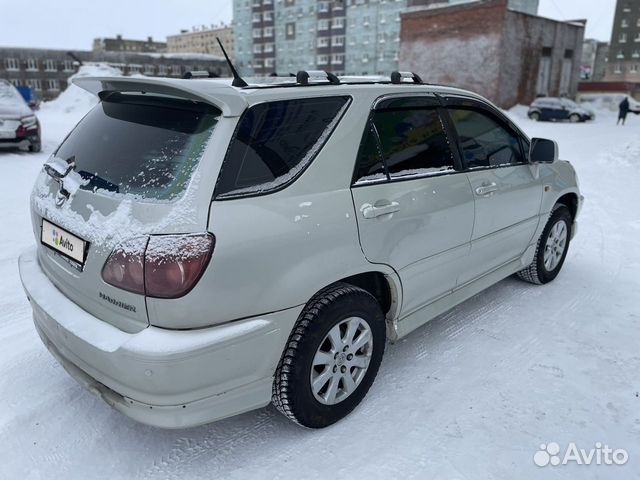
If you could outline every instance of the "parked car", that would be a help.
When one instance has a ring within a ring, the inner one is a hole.
[[[16,88],[8,81],[0,79],[0,148],[18,148],[35,152],[41,151],[41,131],[39,121]]]
[[[584,122],[595,119],[595,112],[582,107],[571,99],[562,98],[542,97],[536,99],[531,105],[528,112],[529,118],[536,121],[559,121],[568,120],[573,123]]]
[[[75,84],[101,97],[101,102],[84,118],[56,150],[37,179],[31,198],[33,230],[37,244],[19,256],[20,275],[34,314],[35,327],[47,348],[74,378],[114,408],[143,423],[172,428],[198,425],[265,406],[272,401],[285,416],[306,427],[326,427],[350,413],[361,401],[374,381],[388,340],[394,343],[430,320],[513,273],[535,285],[551,282],[562,268],[583,201],[573,166],[560,160],[553,140],[531,139],[495,106],[472,92],[414,82],[396,73],[393,82],[363,81],[353,85],[332,76],[328,82],[319,76],[237,88],[210,79],[76,78]]]

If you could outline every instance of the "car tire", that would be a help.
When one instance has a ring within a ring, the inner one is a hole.
[[[578,123],[582,120],[580,116],[581,115],[575,114],[571,114],[573,115],[570,115],[569,119],[571,123]]]
[[[536,122],[540,120],[540,113],[536,112],[531,112],[533,113],[529,114],[529,118],[534,121],[536,121]]]
[[[570,245],[573,220],[572,216],[568,208],[563,205],[557,205],[553,211],[538,241],[533,263],[517,273],[519,278],[530,283],[540,285],[548,283],[552,281],[557,277],[563,265]]]
[[[349,414],[364,399],[376,376],[384,353],[386,338],[385,318],[379,303],[370,293],[358,287],[344,283],[336,283],[315,295],[304,308],[289,338],[274,377],[272,401],[276,408],[294,422],[309,428],[321,428],[329,426]]]
[[[40,139],[37,140],[39,141],[30,144],[29,147],[29,151],[33,153],[37,153],[41,152],[42,148]]]

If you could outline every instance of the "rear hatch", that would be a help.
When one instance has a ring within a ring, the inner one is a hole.
[[[100,94],[102,101],[81,121],[49,159],[38,178],[32,194],[32,222],[37,244],[40,264],[49,278],[71,300],[97,317],[128,332],[140,331],[148,325],[145,296],[112,286],[104,281],[101,274],[106,260],[117,245],[145,240],[151,234],[206,232],[208,208],[213,186],[200,181],[202,165],[205,161],[222,117],[221,109],[209,103],[171,96],[145,93],[111,91]]]

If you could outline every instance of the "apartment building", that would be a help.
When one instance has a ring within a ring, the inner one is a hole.
[[[161,53],[167,51],[167,43],[154,41],[153,37],[149,37],[145,40],[124,39],[122,35],[118,35],[114,38],[95,38],[93,44],[93,52],[101,52],[154,53]]]
[[[231,75],[224,59],[217,55],[177,53],[172,54],[127,52],[91,51],[73,51],[73,58],[67,51],[48,49],[0,47],[0,78],[8,80],[16,86],[29,86],[42,100],[52,100],[67,88],[70,76],[77,72],[80,62],[87,63],[92,62],[103,63],[118,69],[125,75],[137,75],[180,78],[187,71],[206,70],[222,77]]]
[[[427,5],[436,7],[452,3],[468,2],[470,0],[233,0],[235,55],[239,70],[245,75],[268,75],[276,72],[280,74],[294,73],[302,69],[319,69],[349,75],[388,74],[398,68],[401,21],[400,15],[410,7]],[[537,12],[538,0],[509,0],[510,8],[532,14]]]
[[[190,30],[182,30],[179,34],[167,36],[167,48],[169,53],[196,53],[222,55],[222,53],[216,39],[219,38],[228,54],[233,60],[234,56],[234,38],[232,26],[221,24],[223,25],[215,25],[194,27]]]
[[[64,50],[16,48],[0,48],[0,78],[8,80],[15,86],[29,86],[44,100],[52,99],[58,96],[67,86],[68,77],[76,73],[78,66]]]
[[[640,82],[640,0],[618,0],[617,2],[608,60],[607,72],[605,80],[613,82]]]

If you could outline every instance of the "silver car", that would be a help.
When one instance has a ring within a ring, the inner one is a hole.
[[[82,78],[75,82],[102,100],[76,127],[46,162],[30,197],[35,243],[19,259],[20,276],[34,312],[35,327],[50,352],[75,379],[121,412],[141,422],[171,428],[199,425],[274,403],[281,412],[300,425],[319,429],[340,420],[360,403],[375,379],[387,341],[395,342],[443,312],[512,274],[541,285],[557,277],[576,229],[582,201],[575,172],[569,163],[558,160],[557,144],[550,140],[530,139],[490,102],[466,90],[422,84],[417,77],[394,73],[393,81],[309,76],[238,87],[213,79]]]

